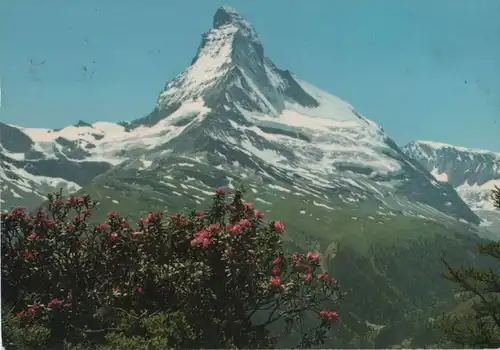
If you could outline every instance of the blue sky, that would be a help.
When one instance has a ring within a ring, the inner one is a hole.
[[[312,1],[278,0],[236,0],[232,1],[200,0],[167,1],[97,0],[19,0],[0,2],[0,71],[3,81],[1,121],[29,127],[62,127],[81,119],[89,122],[131,120],[150,112],[160,91],[167,81],[187,67],[194,56],[203,32],[209,29],[216,9],[227,2],[253,24],[263,43],[266,54],[281,68],[290,70],[303,79],[346,100],[367,117],[379,123],[391,137],[401,144],[418,138],[500,151],[500,0],[316,0]]]

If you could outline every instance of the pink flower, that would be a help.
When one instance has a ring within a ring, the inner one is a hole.
[[[10,216],[17,217],[21,217],[25,216],[25,212],[24,209],[20,208],[15,208],[11,210],[10,215]]]
[[[276,265],[280,264],[282,260],[281,257],[277,256],[279,257],[275,257],[273,261],[273,264]]]
[[[205,238],[202,240],[202,244],[203,248],[207,248],[208,246],[211,242],[212,241],[208,238]]]
[[[239,222],[239,226],[243,227],[241,228],[246,228],[251,226],[251,224],[249,220],[247,219],[243,219]]]
[[[46,305],[50,308],[54,307],[58,307],[62,305],[62,301],[56,298],[54,298]]]
[[[89,201],[89,197],[85,196],[86,197],[81,197],[77,198],[77,200],[79,204],[87,205]]]
[[[216,194],[220,196],[221,196],[225,194],[225,190],[222,188],[220,187],[216,189]]]
[[[264,213],[258,210],[255,210],[255,214],[254,212],[256,218],[261,219],[264,217]]]
[[[292,256],[293,261],[294,263],[298,263],[299,262],[301,258],[301,254],[299,252],[295,252]]]
[[[195,232],[195,237],[200,239],[209,238],[210,236],[210,235],[209,231],[205,230],[202,230],[200,231],[196,233]]]
[[[114,287],[112,290],[114,296],[116,296],[120,295],[120,292],[118,287]]]
[[[316,253],[308,252],[306,256],[307,259],[311,261],[318,261],[320,260],[320,256],[322,256],[318,253]]]
[[[35,233],[32,233],[28,235],[27,238],[31,240],[38,238],[39,238],[39,235]]]
[[[280,286],[281,285],[281,281],[280,277],[276,276],[271,276],[269,280],[269,286],[272,287]]]
[[[122,224],[120,224],[122,228],[129,228],[130,226],[126,219],[124,218],[122,218],[121,223]]]
[[[216,223],[217,224],[212,224],[208,226],[206,230],[211,233],[212,232],[218,231],[220,229],[220,225]]]
[[[118,235],[116,232],[113,232],[109,233],[109,238],[111,241],[115,241],[117,239]]]
[[[108,218],[118,217],[118,213],[114,211],[112,211],[107,214]]]
[[[212,243],[211,239],[210,238],[210,234],[207,230],[203,230],[198,232],[193,236],[195,236],[193,240],[191,240],[191,246],[193,247],[202,244],[203,248],[207,248],[210,243]]]
[[[244,206],[245,210],[253,210],[253,205],[250,203],[244,203]]]
[[[232,225],[230,224],[226,226],[226,230],[231,233],[231,234],[236,235],[240,233],[241,233],[242,228],[241,226],[237,224],[238,225]]]
[[[104,224],[97,224],[95,227],[96,230],[99,231],[103,231],[109,228],[109,225],[106,223],[102,223]]]
[[[39,305],[35,305],[31,306],[28,310],[29,313],[34,314],[36,313],[39,308]]]
[[[275,231],[279,233],[283,233],[285,228],[283,222],[281,221],[276,221],[273,223],[273,227]]]
[[[197,211],[195,214],[195,216],[199,217],[203,217],[204,216],[204,212],[200,211]]]
[[[80,214],[84,216],[88,216],[91,215],[91,210],[89,209],[82,209],[80,212]]]
[[[310,283],[312,281],[312,277],[311,274],[307,274],[304,278],[304,280],[306,283]]]
[[[70,208],[74,207],[77,203],[78,202],[77,198],[73,196],[69,196],[67,200],[67,206]]]
[[[329,276],[328,277],[328,273],[324,272],[324,273],[319,274],[319,279],[322,280],[328,280]]]
[[[325,320],[334,321],[338,320],[339,316],[337,312],[336,311],[322,310],[319,314],[322,319]]]
[[[310,273],[311,270],[311,266],[310,265],[306,265],[305,264],[304,269],[306,273]]]
[[[278,266],[274,266],[272,270],[272,274],[274,275],[278,275],[280,274],[280,270]]]
[[[53,220],[47,220],[46,223],[47,227],[50,228],[55,228],[57,225],[55,221]]]
[[[30,259],[34,258],[37,254],[35,251],[29,250],[25,250],[23,254],[24,258],[26,259]]]
[[[144,288],[142,287],[137,287],[136,290],[137,293],[142,294],[145,292]]]
[[[26,316],[26,312],[24,310],[16,313],[16,317],[21,318]]]

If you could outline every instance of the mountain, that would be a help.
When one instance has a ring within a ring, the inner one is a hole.
[[[93,178],[109,169],[116,179],[123,177],[124,184],[152,174],[185,173],[186,168],[209,165],[213,168],[200,185],[208,188],[250,178],[258,182],[262,193],[279,191],[296,195],[311,194],[320,205],[350,204],[361,209],[371,210],[375,208],[387,214],[396,212],[433,217],[452,217],[474,223],[480,221],[450,186],[436,182],[428,172],[404,154],[379,126],[364,117],[350,105],[296,77],[288,71],[279,69],[265,56],[263,47],[253,27],[236,12],[228,7],[222,7],[215,14],[212,28],[202,36],[202,42],[190,66],[165,86],[152,113],[130,123],[96,123],[92,125],[82,122],[61,130],[29,129],[1,124],[4,206],[28,204],[49,187],[62,186],[71,191],[90,183]],[[164,190],[171,194],[170,187],[164,185]],[[181,190],[183,197],[190,189]]]
[[[448,252],[452,263],[463,263],[475,257],[471,249],[478,240],[476,227],[480,220],[449,183],[440,183],[418,162],[404,153],[377,124],[364,117],[349,104],[278,67],[268,58],[254,28],[232,8],[223,5],[215,14],[212,27],[205,33],[195,56],[188,68],[166,84],[151,113],[134,121],[119,123],[99,122],[91,124],[83,122],[57,130],[24,128],[0,123],[1,147],[2,208],[20,204],[32,208],[42,203],[42,194],[50,188],[63,187],[68,191],[77,190],[99,200],[103,210],[116,210],[135,219],[152,210],[177,211],[208,203],[216,186],[234,187],[243,183],[247,189],[246,199],[265,211],[268,219],[283,219],[286,225],[289,249],[321,251],[325,257],[324,267],[341,280],[350,297],[346,298],[343,320],[336,335],[337,343],[347,347],[384,347],[409,341],[413,347],[428,343],[429,334],[419,328],[439,309],[453,304],[453,293],[442,277],[438,257],[441,251]]]
[[[93,144],[82,144],[83,141],[71,136],[78,135],[78,126],[68,127],[62,130],[39,129],[24,128],[5,124],[0,122],[0,185],[1,189],[0,202],[2,209],[18,206],[32,208],[42,203],[47,193],[62,188],[66,193],[77,191],[90,182],[93,178],[109,169],[112,164],[109,160],[103,161],[93,158],[87,151]],[[99,133],[91,137],[99,137]]]
[[[496,186],[500,186],[500,153],[478,149],[471,149],[442,143],[426,141],[414,141],[401,148],[405,154],[417,161],[433,175],[437,181],[450,184],[474,212],[483,219],[483,225],[500,227],[500,216],[491,201],[491,192]]]

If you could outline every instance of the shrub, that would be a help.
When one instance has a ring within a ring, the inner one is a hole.
[[[94,348],[107,349],[236,348],[273,347],[279,337],[292,333],[300,339],[299,346],[307,347],[324,342],[338,313],[324,308],[342,297],[336,281],[320,270],[320,255],[316,253],[286,255],[282,248],[284,225],[281,221],[264,222],[262,213],[242,200],[242,190],[235,191],[232,200],[227,201],[224,189],[217,189],[211,207],[205,212],[192,212],[187,215],[173,214],[167,219],[157,212],[139,220],[136,229],[116,212],[109,213],[106,222],[92,225],[91,216],[97,204],[87,196],[63,199],[60,193],[49,195],[47,208],[30,215],[18,208],[1,215],[3,328],[3,338],[10,348]],[[313,325],[305,326],[304,318],[309,318],[313,313],[320,319]]]

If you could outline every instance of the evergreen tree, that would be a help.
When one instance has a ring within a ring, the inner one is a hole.
[[[478,250],[480,254],[496,259],[490,268],[468,267],[452,268],[443,257],[442,260],[446,267],[445,278],[457,284],[460,290],[459,297],[464,297],[466,301],[452,313],[442,318],[438,324],[444,332],[447,339],[453,343],[472,348],[500,348],[500,270],[498,262],[500,262],[500,241],[492,241],[487,243],[478,245]],[[492,194],[492,199],[496,208],[500,209],[500,188],[496,187]]]

